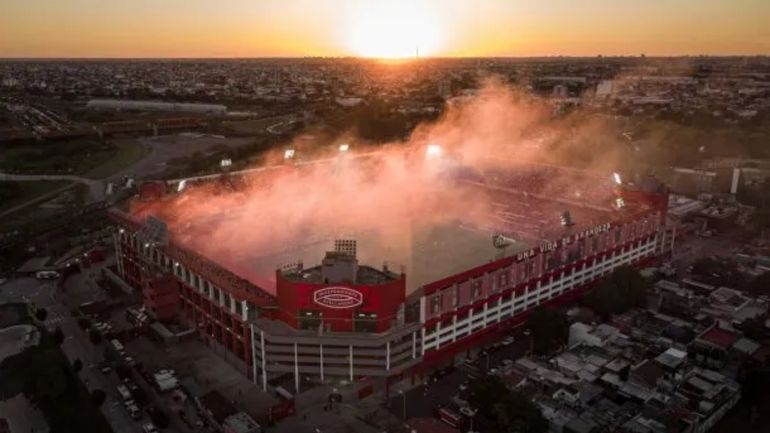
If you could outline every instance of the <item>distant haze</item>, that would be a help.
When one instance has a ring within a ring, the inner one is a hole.
[[[146,0],[3,0],[0,10],[0,57],[249,57],[272,56],[334,56],[411,57],[417,52],[431,56],[529,56],[552,55],[591,56],[595,55],[770,54],[770,2],[763,0],[438,0]]]

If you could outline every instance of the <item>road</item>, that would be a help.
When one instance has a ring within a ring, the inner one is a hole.
[[[117,378],[104,376],[97,368],[90,367],[103,361],[103,351],[101,347],[96,347],[91,344],[85,332],[77,325],[76,321],[70,314],[67,308],[61,301],[61,297],[54,285],[41,282],[33,278],[23,278],[7,281],[0,289],[0,302],[23,302],[25,298],[35,303],[36,306],[45,308],[48,312],[48,317],[45,322],[46,327],[53,328],[60,327],[64,333],[65,339],[61,346],[64,353],[71,362],[79,358],[84,366],[79,375],[89,392],[99,388],[107,393],[107,399],[101,407],[102,412],[115,433],[141,433],[140,423],[131,419],[123,407],[116,392]]]

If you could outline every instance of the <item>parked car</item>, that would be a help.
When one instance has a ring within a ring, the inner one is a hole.
[[[143,425],[142,428],[143,433],[158,433],[158,431],[156,427],[151,423],[147,423]]]
[[[137,405],[132,401],[132,403],[130,404],[126,404],[126,408],[128,412],[132,419],[137,420],[141,418],[141,412]]]

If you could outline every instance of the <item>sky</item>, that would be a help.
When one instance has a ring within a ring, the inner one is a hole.
[[[421,56],[511,56],[680,55],[770,54],[770,1],[764,0],[4,0],[0,1],[0,57],[276,57],[335,56],[412,57],[418,50]]]

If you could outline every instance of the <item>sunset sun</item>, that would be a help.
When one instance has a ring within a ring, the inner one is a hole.
[[[365,57],[382,58],[398,58],[413,57],[417,55],[431,55],[435,53],[439,40],[439,27],[435,16],[417,2],[396,0],[388,2],[379,2],[357,10],[353,12],[349,25],[348,44],[354,54]]]

